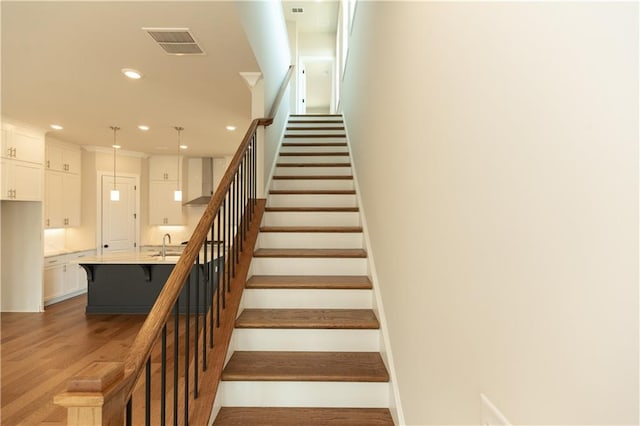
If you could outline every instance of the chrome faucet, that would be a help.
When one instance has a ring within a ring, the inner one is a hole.
[[[165,241],[167,237],[170,244],[171,244],[171,238],[170,234],[166,233],[163,237],[162,242],[162,257],[163,261],[165,259],[166,251],[166,243]]]

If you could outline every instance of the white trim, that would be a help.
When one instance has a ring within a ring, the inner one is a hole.
[[[95,172],[97,173],[96,195],[96,237],[95,241],[96,247],[96,254],[98,255],[102,254],[102,244],[101,240],[102,234],[102,176],[113,176],[113,171],[105,171],[99,170]],[[129,173],[122,173],[118,172],[115,177],[129,177],[135,178],[136,192],[136,212],[135,235],[135,239],[136,249],[139,250],[141,245],[140,226],[141,221],[140,204],[140,175]]]
[[[117,154],[120,156],[126,156],[136,158],[141,158],[145,159],[150,157],[150,155],[146,153],[134,151],[131,151],[119,149]],[[80,146],[85,150],[89,152],[97,152],[111,154],[113,153],[113,148],[109,147],[99,146],[84,146]]]
[[[384,362],[388,370],[390,378],[390,383],[389,408],[395,424],[402,425],[406,424],[404,414],[402,407],[396,371],[391,348],[386,317],[380,292],[380,287],[377,272],[375,266],[374,254],[370,242],[366,217],[365,210],[363,206],[357,173],[349,139],[349,133],[346,119],[343,114],[343,120],[347,142],[349,150],[349,154],[356,193],[356,200],[360,210],[360,218],[363,231],[364,243],[367,254],[369,274],[373,287],[373,308],[377,316],[380,323],[380,352]]]

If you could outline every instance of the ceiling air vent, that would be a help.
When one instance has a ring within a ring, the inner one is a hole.
[[[204,52],[197,43],[195,39],[190,32],[188,28],[143,28],[159,45],[167,53],[173,55],[202,55]]]
[[[292,13],[304,13],[304,9],[302,8],[297,8],[295,7],[291,9]]]

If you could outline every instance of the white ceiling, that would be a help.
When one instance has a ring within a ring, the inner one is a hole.
[[[285,18],[286,21],[296,21],[299,32],[330,32],[335,34],[337,23],[339,2],[334,0],[292,1],[282,1]],[[304,13],[293,13],[292,8],[302,8]]]
[[[2,1],[2,71],[2,116],[45,128],[54,122],[63,125],[65,130],[54,132],[57,138],[84,145],[111,146],[113,139],[110,125],[119,125],[118,143],[126,150],[155,154],[175,152],[177,143],[176,125],[183,126],[182,141],[189,146],[187,156],[232,154],[250,121],[250,93],[238,73],[242,71],[260,71],[244,34],[233,2],[204,1],[188,2],[57,2],[18,2]],[[141,27],[188,27],[207,55],[201,56],[169,56],[158,46]],[[119,71],[126,67],[138,69],[145,75],[141,80],[128,80]],[[142,123],[152,129],[144,133],[136,128]],[[226,125],[238,126],[235,132],[226,131]]]

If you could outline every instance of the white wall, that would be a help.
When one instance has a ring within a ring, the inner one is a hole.
[[[342,97],[371,244],[388,325],[403,409],[407,424],[478,424],[480,420],[480,393],[485,393],[513,424],[639,424],[638,413],[638,5],[634,3],[554,3],[360,2],[357,7]]]
[[[264,78],[264,101],[265,113],[268,114],[271,108],[290,65],[292,64],[291,59],[288,36],[281,3],[274,0],[267,1],[242,1],[236,3],[244,29]],[[276,149],[280,141],[286,120],[278,119],[265,131],[264,158],[264,166],[263,171],[266,182],[272,165],[275,159]],[[290,103],[286,97],[281,104],[281,114],[288,115]]]

